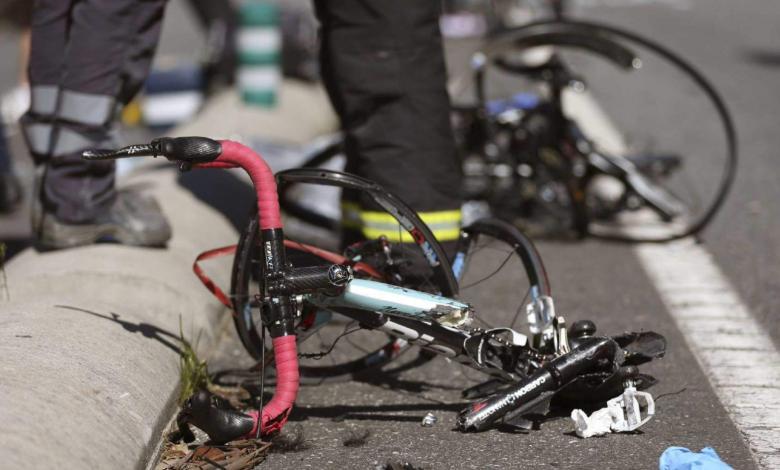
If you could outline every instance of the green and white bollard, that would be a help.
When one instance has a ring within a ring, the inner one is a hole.
[[[276,104],[279,85],[281,78],[280,62],[281,56],[281,37],[279,25],[279,7],[273,2],[258,0],[246,0],[239,9],[240,27],[237,36],[238,66],[237,82],[243,101],[248,104],[253,105],[271,107]]]

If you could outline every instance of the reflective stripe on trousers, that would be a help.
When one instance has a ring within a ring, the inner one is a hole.
[[[387,237],[391,242],[399,242],[410,243],[414,241],[412,237],[397,221],[393,216],[385,212],[364,210],[354,203],[342,202],[342,226],[348,229],[359,229],[367,239],[375,239],[383,235]],[[438,241],[442,242],[458,240],[462,216],[460,209],[438,211],[418,212],[418,215],[429,228]]]

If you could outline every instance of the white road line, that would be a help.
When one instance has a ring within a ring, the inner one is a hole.
[[[780,469],[780,356],[770,337],[755,319],[706,249],[691,238],[663,244],[636,244],[635,251],[641,264],[654,284],[661,298],[685,339],[724,407],[745,439],[759,467],[767,469]],[[626,145],[619,132],[594,100],[587,94],[578,96],[567,95],[566,107],[569,114],[582,124],[584,132],[612,151],[625,149]],[[646,235],[658,235],[659,226],[644,226],[637,229],[655,231]]]
[[[579,0],[579,5],[584,8],[591,8],[600,6],[615,7],[631,7],[657,4],[658,5],[682,11],[687,11],[693,9],[693,4],[692,0]]]
[[[770,337],[756,321],[703,246],[689,239],[664,244],[639,244],[635,250],[643,267],[653,282],[663,301],[711,383],[720,400],[743,435],[761,468],[772,469],[780,468],[780,357]]]

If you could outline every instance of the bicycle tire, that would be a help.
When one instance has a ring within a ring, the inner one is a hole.
[[[543,39],[548,37],[557,38],[571,34],[580,37],[591,36],[600,40],[624,41],[629,44],[638,45],[656,54],[690,79],[703,93],[716,111],[725,139],[725,158],[722,172],[713,195],[696,216],[674,232],[654,236],[625,233],[600,233],[589,230],[587,234],[596,238],[619,241],[642,242],[663,242],[683,238],[700,233],[713,219],[723,204],[735,180],[738,157],[738,145],[736,129],[731,115],[724,101],[712,83],[692,64],[661,44],[620,28],[599,23],[567,20],[565,21],[541,21],[503,31],[495,36],[482,52],[484,59],[481,64],[494,63],[502,52],[523,41],[533,46],[555,45],[545,43]],[[485,98],[484,64],[475,71],[476,93],[482,102]],[[616,54],[610,60],[620,67],[627,68],[629,64],[618,59],[626,54]]]

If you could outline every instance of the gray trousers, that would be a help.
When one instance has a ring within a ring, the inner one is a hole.
[[[84,149],[113,145],[112,132],[118,111],[139,91],[147,75],[159,36],[166,0],[35,0],[32,22],[32,40],[29,73],[32,97],[31,108],[22,119],[22,126],[29,149],[37,164],[45,166],[40,197],[45,209],[66,223],[86,223],[110,207],[115,197],[114,182],[114,164],[110,162],[84,162],[79,156]]]

